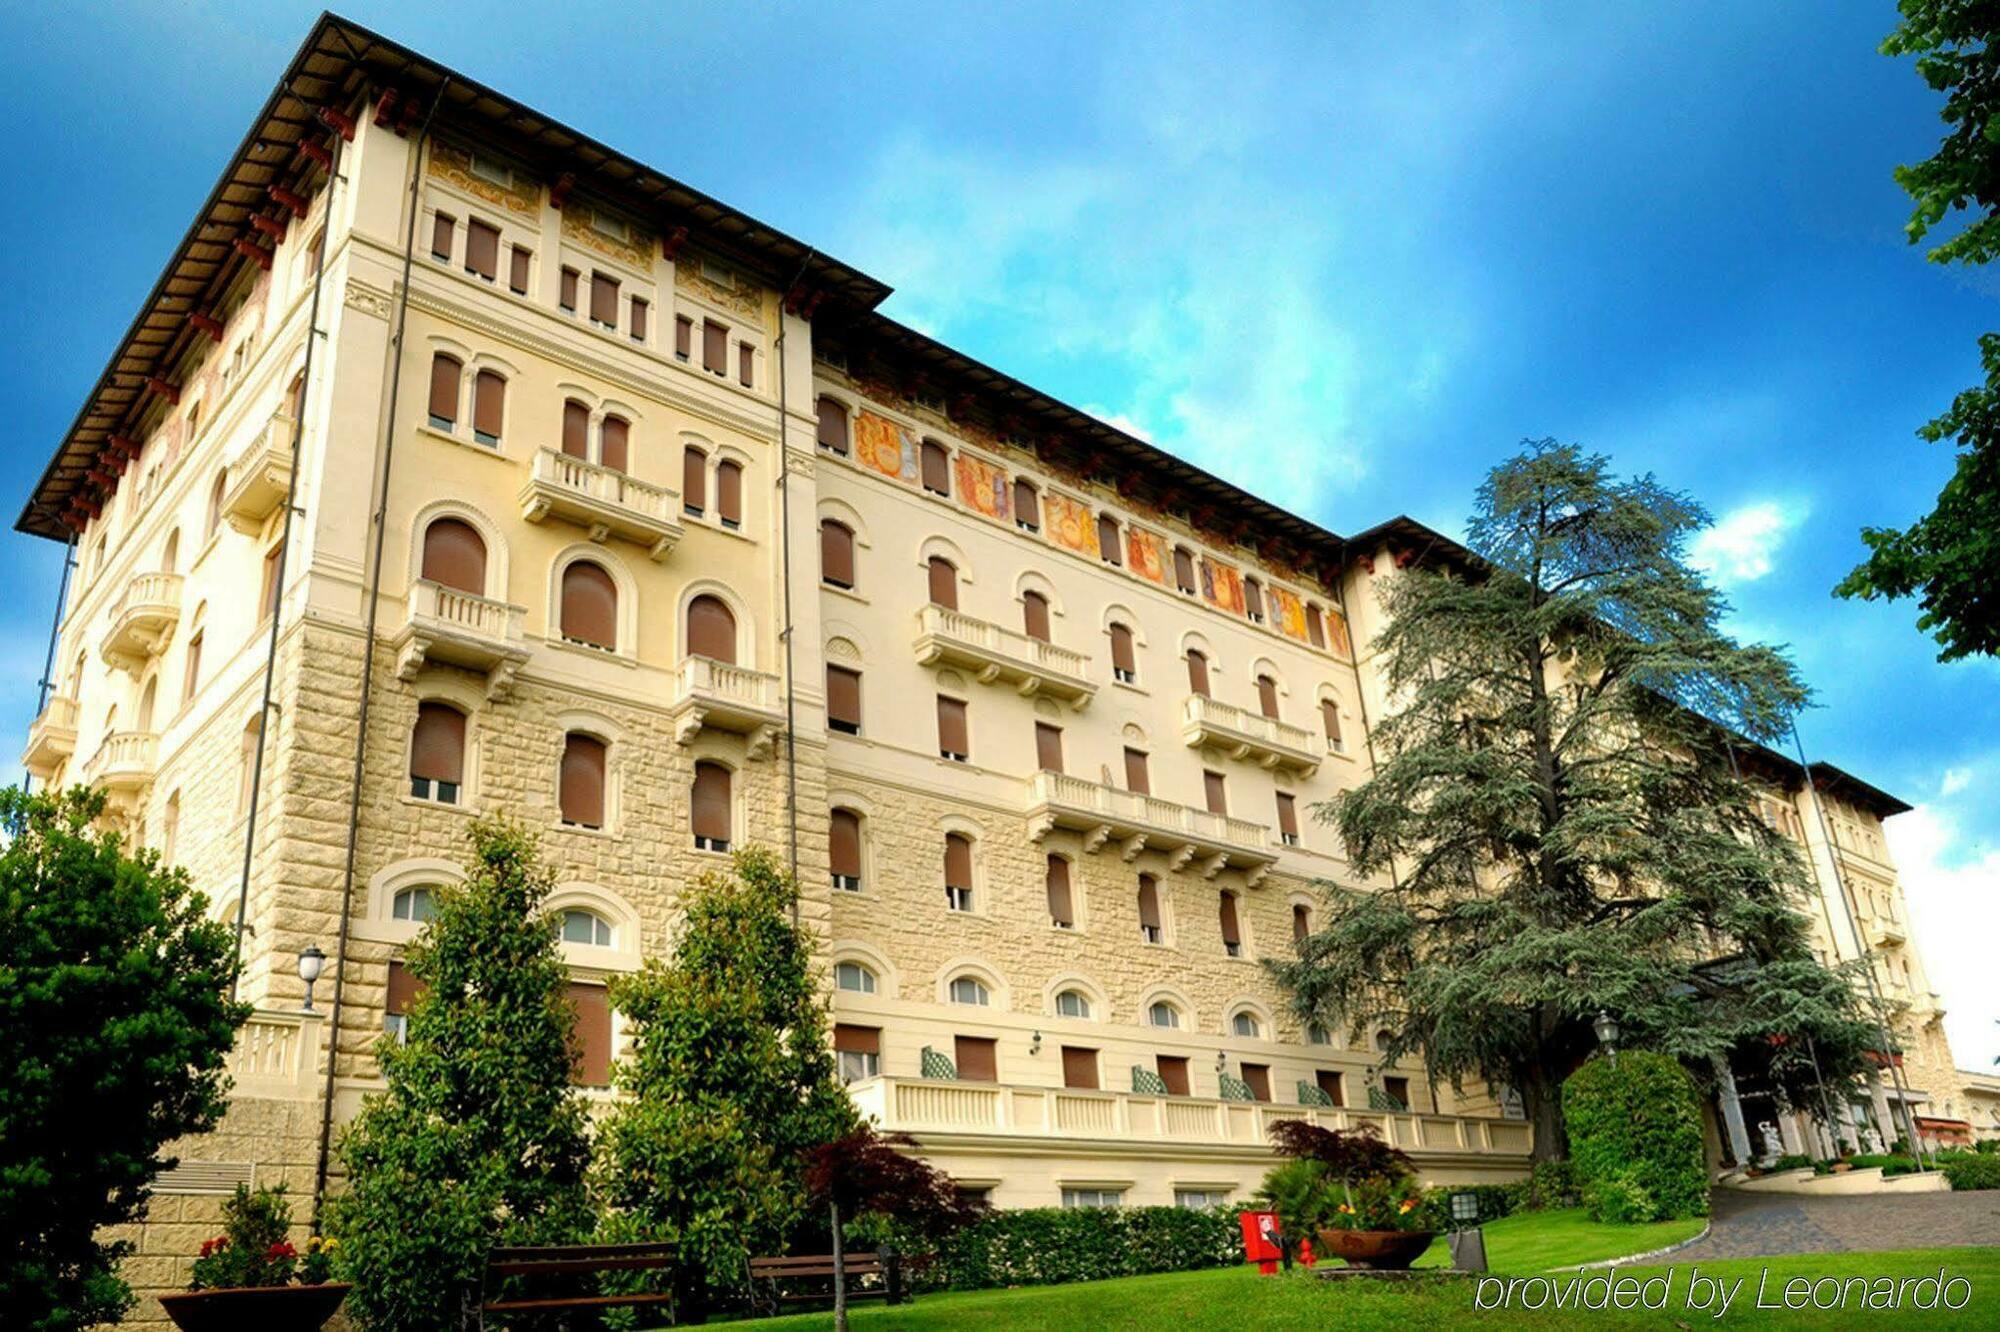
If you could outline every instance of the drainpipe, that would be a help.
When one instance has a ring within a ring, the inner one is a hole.
[[[794,889],[791,920],[796,929],[800,919],[799,875],[799,823],[796,736],[796,691],[792,577],[791,484],[788,443],[788,382],[785,353],[786,328],[785,307],[817,252],[809,249],[792,281],[780,296],[778,332],[773,346],[777,368],[780,525],[780,562],[782,621],[780,632],[785,680],[785,751],[786,759],[788,866]]]
[[[77,537],[73,530],[65,545],[63,563],[42,676],[38,684],[38,699],[35,716],[38,720],[46,709],[55,685],[55,665],[68,588],[76,564],[75,553]],[[23,777],[23,790],[32,788],[32,774]]]
[[[322,1109],[312,1200],[311,1232],[319,1234],[330,1163],[337,1054],[344,998],[345,966],[351,934],[351,898],[355,874],[366,740],[371,709],[373,670],[378,633],[379,601],[401,375],[422,176],[422,165],[432,119],[452,80],[447,76],[435,95],[412,146],[406,239],[391,356],[387,409],[383,426],[376,503],[370,526],[373,549],[367,592],[363,659],[350,784],[349,813],[340,904],[339,934],[332,963],[333,983]]]

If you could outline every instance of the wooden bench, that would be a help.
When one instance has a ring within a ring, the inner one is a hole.
[[[754,1303],[771,1313],[782,1303],[831,1301],[833,1292],[834,1254],[752,1257],[748,1263]],[[890,1305],[908,1303],[911,1298],[904,1287],[902,1257],[892,1248],[877,1252],[846,1253],[842,1263],[848,1300],[882,1298]],[[802,1292],[782,1290],[780,1283],[798,1281],[824,1282],[825,1289]],[[865,1287],[859,1285],[859,1278],[876,1278],[876,1283]]]
[[[483,1329],[487,1313],[561,1311],[671,1303],[675,1297],[669,1293],[636,1293],[605,1295],[518,1296],[488,1300],[488,1291],[495,1280],[661,1269],[673,1266],[679,1256],[675,1247],[664,1242],[620,1244],[541,1246],[497,1246],[489,1251],[479,1294],[479,1324]]]

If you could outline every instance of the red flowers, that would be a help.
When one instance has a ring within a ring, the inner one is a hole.
[[[207,1258],[226,1248],[229,1242],[227,1236],[217,1236],[204,1241],[201,1245],[199,1251],[199,1257]]]
[[[281,1240],[273,1243],[266,1249],[264,1257],[267,1262],[274,1262],[295,1259],[297,1255],[297,1250],[290,1242]]]

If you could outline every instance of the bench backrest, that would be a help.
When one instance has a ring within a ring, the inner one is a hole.
[[[751,1276],[759,1279],[792,1276],[831,1276],[835,1270],[833,1254],[772,1257],[754,1257],[750,1259]],[[883,1264],[877,1253],[863,1252],[844,1255],[842,1267],[847,1275],[874,1275],[883,1272]]]
[[[623,1270],[643,1270],[669,1267],[677,1261],[678,1248],[671,1244],[656,1242],[623,1244],[538,1246],[498,1246],[488,1251],[487,1272],[494,1276],[552,1275]]]

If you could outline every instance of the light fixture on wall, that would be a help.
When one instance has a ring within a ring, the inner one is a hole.
[[[1621,1027],[1615,1018],[1607,1011],[1600,1010],[1594,1019],[1593,1026],[1598,1042],[1605,1050],[1614,1068],[1616,1067],[1617,1044],[1621,1034]]]
[[[323,972],[326,956],[315,944],[310,944],[298,955],[297,972],[305,986],[305,996],[302,1011],[314,1013],[313,996],[314,984]]]
[[[1226,1071],[1227,1063],[1227,1056],[1225,1051],[1218,1050],[1216,1061],[1216,1068],[1219,1073]]]
[[[1028,1053],[1032,1056],[1038,1055],[1042,1047],[1043,1038],[1039,1030],[1035,1030],[1032,1034]]]

